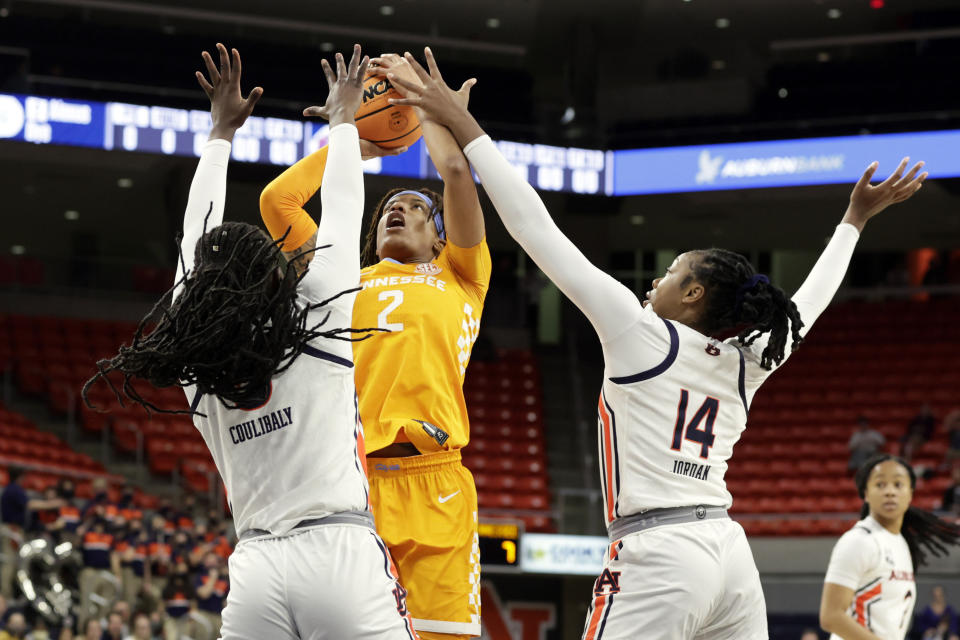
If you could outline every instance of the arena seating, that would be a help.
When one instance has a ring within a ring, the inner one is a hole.
[[[104,469],[103,465],[87,455],[74,451],[56,435],[38,430],[30,420],[21,414],[0,407],[0,487],[9,481],[8,466],[18,466],[27,470],[21,478],[21,484],[28,489],[41,492],[54,485],[62,478],[68,478],[74,481],[77,498],[86,499],[93,497],[92,482],[99,477],[107,481],[110,499],[116,501],[120,494],[119,487],[125,483],[125,477],[110,474]],[[135,490],[135,501],[140,508],[153,508],[157,502],[156,498]]]
[[[923,403],[931,404],[939,429],[914,457],[913,464],[930,470],[932,477],[920,478],[913,503],[926,509],[935,508],[950,481],[943,464],[948,441],[938,425],[947,412],[960,406],[960,300],[922,302],[845,303],[832,305],[812,329],[810,337],[782,370],[773,374],[755,398],[745,434],[735,448],[734,457],[726,476],[735,501],[733,511],[750,535],[836,535],[850,527],[854,517],[836,516],[860,511],[861,504],[846,466],[849,456],[847,443],[860,414],[867,417],[872,427],[887,436],[887,450],[899,454],[901,437]],[[788,514],[820,514],[814,518]]]
[[[746,432],[738,445],[727,478],[735,499],[733,512],[751,535],[835,535],[847,528],[861,505],[847,470],[847,443],[858,416],[865,415],[887,438],[889,451],[899,451],[899,438],[924,401],[931,405],[939,421],[947,411],[960,405],[960,330],[955,320],[960,314],[960,300],[936,300],[929,302],[846,303],[833,305],[819,320],[810,337],[783,370],[775,373],[756,397]],[[112,409],[107,414],[82,407],[78,390],[94,370],[94,360],[115,353],[118,345],[129,340],[136,327],[127,323],[7,315],[0,323],[0,364],[14,364],[17,386],[23,393],[46,397],[52,410],[63,413],[74,410],[83,429],[93,434],[109,428],[115,449],[132,454],[142,437],[147,464],[154,474],[165,475],[178,471],[193,490],[206,491],[216,469],[188,415],[148,414],[139,407],[121,407],[105,384],[92,388],[90,397],[97,406]],[[465,386],[472,433],[471,443],[464,451],[465,464],[475,473],[481,516],[521,518],[530,531],[552,531],[539,380],[536,361],[530,351],[499,350],[497,361],[475,361],[470,364]],[[930,470],[933,476],[920,479],[914,502],[925,508],[935,508],[950,479],[941,467],[946,449],[946,435],[938,431],[912,461]],[[186,409],[186,400],[179,389],[156,390],[145,386],[139,390],[159,407]],[[59,455],[40,448],[41,457]]]
[[[10,316],[0,319],[0,364],[13,364],[18,389],[25,394],[45,398],[52,410],[63,415],[73,411],[84,433],[99,434],[106,428],[116,451],[133,455],[142,439],[145,461],[153,475],[181,474],[188,487],[197,492],[207,492],[217,471],[206,447],[188,415],[148,414],[137,405],[121,406],[107,384],[99,383],[90,389],[89,398],[100,411],[88,409],[80,400],[80,389],[95,371],[95,360],[115,354],[120,344],[128,343],[137,327],[129,323],[43,317]],[[539,381],[535,360],[529,351],[499,350],[497,362],[476,361],[470,365],[465,386],[471,422],[471,443],[464,451],[465,462],[476,477],[481,517],[521,519],[529,531],[550,531],[556,529],[549,515],[550,499],[543,434]],[[180,389],[155,389],[142,383],[136,389],[155,406],[187,411],[186,398]]]

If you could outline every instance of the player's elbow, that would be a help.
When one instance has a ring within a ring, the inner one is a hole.
[[[461,153],[450,153],[437,160],[437,167],[445,181],[449,180],[472,179],[469,163]]]
[[[279,193],[272,181],[261,192],[259,200],[259,204],[261,215],[265,220],[269,216],[271,212],[276,212],[278,207]]]
[[[837,612],[821,606],[819,613],[819,624],[822,629],[830,633],[834,633],[837,619]]]

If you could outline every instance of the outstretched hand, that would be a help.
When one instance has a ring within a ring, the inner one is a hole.
[[[419,85],[393,72],[387,74],[391,82],[404,97],[389,99],[392,104],[413,106],[422,112],[424,119],[429,119],[449,127],[460,142],[464,144],[457,132],[457,125],[471,119],[467,109],[470,91],[477,81],[474,77],[466,80],[458,90],[451,89],[443,79],[430,48],[426,47],[424,51],[429,71],[425,70],[408,51],[403,56],[419,80]]]
[[[210,78],[209,82],[200,71],[195,72],[198,82],[211,101],[211,116],[213,124],[209,139],[224,139],[231,142],[236,131],[241,127],[252,112],[263,91],[262,87],[255,87],[245,99],[240,93],[241,63],[239,52],[234,48],[229,55],[226,47],[220,43],[216,44],[220,59],[219,71],[208,51],[201,52]]]
[[[359,109],[363,94],[363,82],[369,62],[369,56],[361,56],[361,46],[355,43],[349,64],[345,64],[342,53],[336,53],[337,72],[335,76],[332,69],[326,59],[321,60],[321,65],[329,87],[328,97],[324,105],[308,107],[304,110],[303,115],[320,117],[328,120],[331,127],[344,123],[353,123],[355,112]]]
[[[904,177],[903,173],[909,161],[908,157],[903,159],[897,168],[886,180],[875,186],[870,185],[870,180],[879,166],[877,162],[872,163],[867,169],[852,191],[848,209],[842,221],[852,224],[862,231],[867,221],[891,205],[907,200],[919,190],[927,177],[929,172],[918,173],[925,163],[919,161]]]

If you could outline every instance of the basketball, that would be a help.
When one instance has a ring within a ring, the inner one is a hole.
[[[393,148],[411,145],[422,136],[420,124],[412,107],[393,105],[387,101],[391,98],[403,97],[394,88],[387,78],[371,74],[365,78],[362,104],[354,116],[360,137],[385,148]]]

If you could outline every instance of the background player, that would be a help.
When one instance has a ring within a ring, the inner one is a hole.
[[[957,545],[960,528],[910,505],[916,483],[915,472],[905,460],[885,453],[869,459],[858,470],[855,481],[859,495],[864,501],[859,522],[841,537],[834,548],[826,574],[820,609],[821,626],[832,633],[831,638],[849,640],[903,640],[910,625],[917,594],[915,574],[921,564],[926,564],[929,553],[940,557],[948,552],[946,545]]]
[[[606,368],[598,407],[601,474],[610,547],[604,571],[597,581],[583,636],[589,640],[635,637],[640,627],[644,638],[767,638],[765,607],[759,578],[743,529],[726,515],[732,499],[722,479],[733,448],[745,427],[750,400],[768,374],[788,356],[787,341],[795,348],[840,285],[862,228],[872,216],[918,191],[924,178],[920,162],[904,177],[907,158],[885,182],[874,188],[868,183],[878,165],[872,163],[854,189],[847,213],[808,278],[791,300],[739,254],[719,249],[692,251],[678,256],[663,277],[656,279],[642,304],[630,290],[591,264],[557,228],[535,190],[519,176],[445,83],[428,48],[429,74],[408,54],[421,83],[391,78],[409,96],[392,102],[416,106],[451,129],[479,176],[509,232],[559,288],[588,316],[602,343]],[[722,342],[713,336],[741,328],[738,338]]]
[[[361,286],[354,308],[353,326],[382,328],[391,331],[354,344],[359,408],[369,453],[370,498],[379,531],[397,563],[415,625],[423,638],[480,635],[480,570],[477,531],[477,494],[471,473],[461,465],[460,449],[469,442],[468,419],[462,386],[490,278],[491,264],[477,191],[467,162],[450,130],[418,112],[429,153],[444,182],[443,197],[427,189],[395,189],[388,192],[374,211],[364,244]],[[320,187],[326,155],[323,149],[292,166],[263,190],[260,212],[274,239],[289,233],[282,246],[291,259],[314,246],[316,226],[302,207]],[[370,61],[376,71],[414,75],[403,59],[392,53]],[[465,106],[474,80],[467,80],[455,96]],[[367,143],[367,153],[378,153]]]
[[[230,560],[231,587],[223,615],[222,638],[388,638],[412,640],[416,636],[404,606],[403,591],[368,510],[362,439],[356,412],[351,345],[341,337],[351,329],[324,329],[326,321],[348,327],[359,270],[356,251],[362,219],[363,189],[358,139],[352,116],[360,104],[363,76],[368,63],[356,45],[348,68],[337,54],[337,77],[324,60],[322,64],[331,91],[322,112],[331,120],[331,163],[322,197],[324,213],[317,235],[321,243],[306,274],[298,278],[291,264],[283,269],[279,247],[257,228],[243,223],[222,223],[231,139],[249,115],[263,90],[255,88],[247,99],[240,97],[240,55],[219,45],[220,71],[204,52],[210,81],[198,73],[198,80],[210,98],[213,126],[190,188],[176,286],[157,304],[157,328],[145,335],[143,321],[132,342],[111,360],[98,362],[101,376],[121,371],[125,396],[142,402],[131,381],[137,377],[157,386],[183,386],[198,426],[226,486],[240,541]]]

